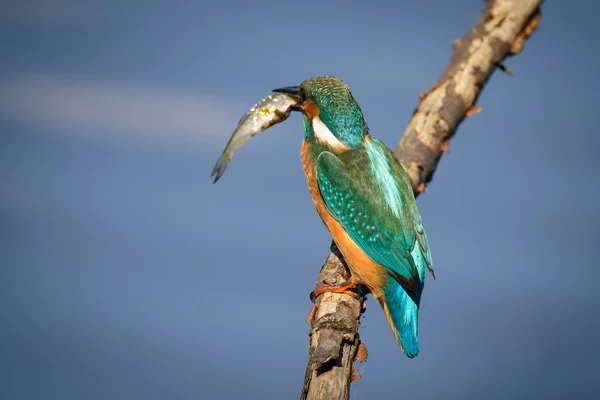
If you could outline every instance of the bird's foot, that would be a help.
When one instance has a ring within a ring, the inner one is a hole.
[[[362,294],[357,293],[356,290],[357,285],[359,285],[359,281],[355,279],[350,279],[342,284],[334,285],[327,285],[319,287],[312,291],[310,295],[311,301],[314,303],[317,297],[322,294],[326,292],[338,293],[342,293],[350,296],[356,298],[361,298]]]

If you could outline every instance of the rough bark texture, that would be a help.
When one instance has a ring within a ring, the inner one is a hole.
[[[541,14],[540,7],[544,0],[487,0],[480,18],[465,36],[454,41],[451,59],[438,80],[429,91],[424,91],[401,140],[394,152],[407,171],[416,195],[425,191],[426,184],[431,180],[442,154],[448,152],[449,141],[464,118],[482,111],[475,103],[483,87],[497,67],[512,76],[511,71],[501,64],[504,59],[520,52],[525,42],[537,27]],[[312,323],[309,346],[309,357],[301,399],[348,399],[351,382],[360,376],[353,373],[355,360],[366,361],[366,349],[359,339],[358,330],[361,313],[365,310],[365,297],[357,299],[344,294],[324,293],[315,300],[315,307],[309,318]],[[336,246],[332,243],[331,251],[318,277],[317,286],[343,283],[349,278],[349,272]]]
[[[364,293],[360,300],[344,294],[327,292],[317,297],[313,311],[309,317],[312,323],[309,348],[310,360],[306,370],[305,384],[301,399],[333,398],[321,396],[328,394],[334,398],[348,398],[352,369],[359,345],[358,329],[360,316],[364,309]],[[330,285],[343,283],[350,278],[350,273],[336,245],[332,242],[330,254],[321,270],[316,289],[326,283]]]

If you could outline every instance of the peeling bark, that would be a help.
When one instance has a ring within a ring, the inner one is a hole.
[[[401,162],[408,174],[416,196],[425,191],[425,185],[431,180],[442,154],[449,152],[449,141],[464,118],[479,113],[482,109],[475,104],[482,89],[497,67],[506,72],[511,72],[502,63],[506,57],[519,53],[527,40],[539,25],[541,0],[487,0],[479,19],[465,36],[454,41],[452,45],[453,51],[450,61],[433,87],[419,96],[420,101],[411,118],[401,140],[394,152]],[[316,298],[310,334],[309,357],[301,399],[348,399],[350,383],[360,377],[353,372],[353,361],[366,359],[366,348],[359,338],[358,330],[360,317],[365,308],[365,297],[357,299],[344,294],[324,293]],[[327,284],[338,284],[348,280],[350,274],[337,247],[332,243],[331,252],[322,268],[317,281],[317,287]]]

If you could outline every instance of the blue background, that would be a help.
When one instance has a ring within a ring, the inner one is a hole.
[[[311,204],[299,159],[302,128],[299,114],[252,140],[238,153],[220,182],[213,186],[208,175],[241,115],[273,88],[298,84],[308,77],[331,74],[349,83],[374,135],[394,149],[423,89],[433,85],[449,59],[452,41],[464,34],[477,19],[483,4],[477,0],[402,2],[219,2],[11,0],[0,5],[0,397],[4,399],[121,399],[298,398],[307,358],[309,296],[331,239]],[[352,386],[352,398],[489,398],[599,398],[599,244],[599,101],[598,2],[548,1],[540,25],[522,53],[506,62],[515,77],[496,72],[478,100],[483,112],[467,119],[461,126],[425,195],[418,200],[431,245],[438,280],[429,279],[423,296],[420,327],[421,355],[410,361],[400,351],[378,305],[370,298],[361,333],[370,353],[362,379]]]

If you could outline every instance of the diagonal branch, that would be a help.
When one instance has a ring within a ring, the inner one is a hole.
[[[416,196],[425,191],[426,184],[431,180],[441,156],[448,151],[449,141],[464,118],[480,112],[481,108],[475,105],[477,97],[496,68],[513,75],[502,63],[509,56],[516,55],[522,50],[524,43],[538,26],[543,0],[486,0],[481,16],[476,23],[465,36],[454,41],[451,59],[438,80],[429,91],[423,93],[400,142],[394,152],[408,172]],[[309,346],[309,357],[301,399],[348,399],[350,382],[358,378],[358,374],[353,375],[353,364],[355,359],[366,361],[366,350],[359,338],[358,329],[360,316],[365,309],[365,298],[357,299],[344,294],[324,293],[316,299],[315,306],[309,319],[312,323]],[[322,268],[317,281],[317,287],[341,283],[349,279],[349,272],[337,247],[332,243],[331,252]]]

